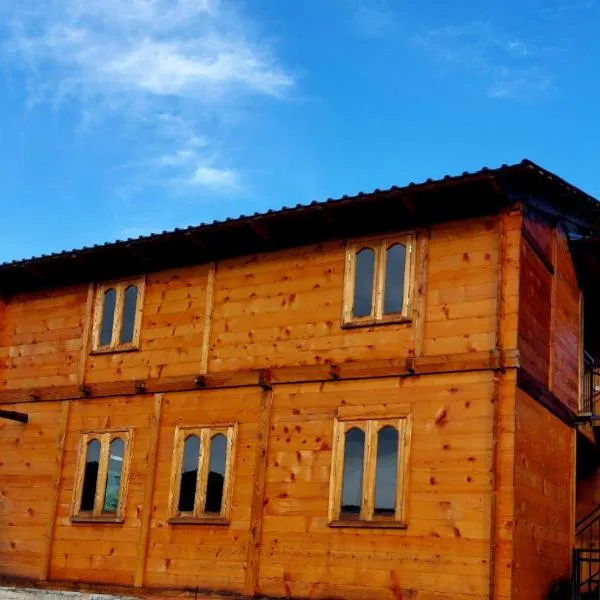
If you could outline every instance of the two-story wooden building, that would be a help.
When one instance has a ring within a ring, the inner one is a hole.
[[[598,539],[600,487],[597,471],[593,361],[600,356],[600,322],[596,309],[600,287],[600,205],[585,193],[527,160],[519,164],[261,214],[0,265],[0,577],[22,585],[83,586],[135,595],[206,590],[250,597],[422,600],[544,599],[554,580],[575,576],[576,592],[596,589]]]

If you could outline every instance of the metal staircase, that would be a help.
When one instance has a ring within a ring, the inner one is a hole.
[[[576,525],[576,546],[573,551],[572,600],[600,600],[600,504]]]

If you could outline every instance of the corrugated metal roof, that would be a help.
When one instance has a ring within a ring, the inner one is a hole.
[[[276,210],[271,209],[261,213],[257,212],[247,215],[243,214],[237,217],[197,224],[182,228],[177,228],[131,238],[121,239],[79,248],[34,256],[0,263],[0,269],[7,266],[17,266],[35,261],[63,256],[98,249],[158,239],[162,237],[188,231],[196,231],[200,229],[230,223],[262,218],[266,216],[293,212],[312,206],[325,206],[349,200],[403,190],[411,190],[446,182],[457,182],[469,177],[485,174],[493,174],[503,170],[510,169],[525,165],[537,166],[527,160],[511,165],[503,164],[497,168],[482,167],[478,170],[470,172],[465,171],[458,175],[446,175],[438,179],[429,178],[421,182],[410,182],[404,186],[393,186],[383,190],[377,188],[370,192],[359,192],[352,196],[347,195],[337,198],[328,198],[323,201],[313,201],[306,204],[297,204],[292,207],[284,206]]]

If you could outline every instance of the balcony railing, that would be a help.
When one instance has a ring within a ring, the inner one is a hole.
[[[588,416],[592,418],[600,418],[600,367],[587,352],[584,355],[584,363],[582,389],[581,408],[581,412],[582,416]]]

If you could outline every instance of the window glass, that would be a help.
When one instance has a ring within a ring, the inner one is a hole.
[[[88,443],[86,452],[85,469],[83,481],[80,510],[83,512],[93,512],[97,486],[97,481],[99,466],[101,445],[99,441],[94,439]]]
[[[112,333],[114,321],[116,302],[116,290],[113,288],[109,288],[104,294],[101,326],[99,344],[101,346],[107,346],[111,344],[112,340]]]
[[[396,428],[390,426],[386,426],[379,431],[377,438],[377,455],[375,489],[375,500],[374,511],[376,515],[394,516],[396,504],[397,471],[398,465],[398,432]]]
[[[193,512],[195,500],[197,484],[200,441],[197,436],[191,435],[185,440],[184,445],[183,459],[181,476],[179,500],[178,510],[181,512]]]
[[[368,316],[372,314],[374,276],[375,260],[375,254],[373,250],[369,248],[363,248],[355,255],[355,278],[353,310],[353,317],[360,317]]]
[[[212,438],[210,449],[210,457],[205,508],[205,512],[210,513],[220,513],[222,506],[224,484],[226,463],[227,441],[225,435],[219,434]]]
[[[341,508],[342,516],[350,517],[359,515],[361,510],[362,498],[363,462],[364,457],[365,435],[361,429],[353,428],[345,433],[344,463],[343,468],[342,493],[342,506]]]
[[[107,476],[106,487],[103,508],[103,512],[110,513],[116,513],[118,506],[124,455],[124,443],[122,439],[117,438],[112,440],[109,446],[109,452]]]
[[[125,344],[133,341],[138,291],[137,287],[131,284],[124,292],[123,310],[122,317],[120,337],[120,343]]]
[[[386,252],[385,285],[383,314],[387,314],[398,313],[402,312],[403,307],[404,289],[404,277],[406,250],[404,245],[400,244],[393,244]]]

